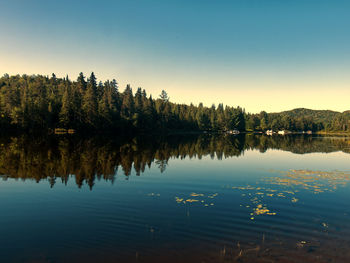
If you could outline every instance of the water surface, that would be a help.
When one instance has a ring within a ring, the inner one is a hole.
[[[0,139],[0,242],[0,257],[2,262],[350,262],[350,193],[349,189],[350,171],[350,140],[346,137],[244,135],[236,136],[206,135],[172,136],[164,138],[141,137],[128,140],[101,138],[55,137],[43,138],[10,137]]]

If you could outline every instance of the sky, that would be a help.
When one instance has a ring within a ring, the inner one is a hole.
[[[64,76],[68,74],[71,79],[76,79],[80,71],[88,76],[93,71],[99,80],[117,79],[121,92],[128,83],[135,89],[140,86],[156,98],[164,88],[172,101],[179,103],[203,103],[208,106],[220,103],[232,106],[241,106],[248,112],[259,112],[263,110],[270,112],[282,111],[300,107],[341,111],[350,110],[350,1],[336,0],[149,0],[80,1],[68,0],[53,1],[42,0],[0,0],[0,74],[36,74]]]

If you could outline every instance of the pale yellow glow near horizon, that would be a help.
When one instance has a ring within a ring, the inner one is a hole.
[[[317,110],[331,110],[343,112],[343,111],[350,110],[350,104],[348,108],[345,105],[349,104],[350,90],[342,90],[330,92],[323,90],[316,91],[312,90],[296,90],[292,91],[278,90],[249,90],[248,92],[236,90],[229,90],[205,91],[199,96],[196,95],[197,92],[192,90],[187,89],[170,94],[171,99],[176,102],[189,104],[191,101],[195,104],[202,102],[209,107],[213,103],[217,105],[219,101],[225,104],[225,105],[245,107],[246,112],[256,113],[263,110],[269,112],[276,112],[294,109],[295,108],[307,108]]]

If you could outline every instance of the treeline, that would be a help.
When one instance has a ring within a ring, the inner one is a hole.
[[[137,131],[200,130],[230,130],[234,129],[245,130],[244,110],[240,108],[226,107],[222,104],[208,108],[201,104],[197,106],[171,103],[166,92],[162,91],[158,99],[147,95],[145,90],[138,88],[135,93],[129,85],[120,93],[116,80],[103,82],[98,82],[93,72],[88,79],[81,72],[76,81],[72,81],[68,78],[57,78],[54,74],[50,77],[38,75],[18,75],[14,76],[4,75],[0,80],[0,124],[2,129],[43,130],[58,128],[70,128],[82,131],[91,130],[99,130],[104,131],[108,130]]]
[[[220,104],[216,106],[206,107],[201,103],[197,106],[193,105],[178,104],[170,102],[167,94],[164,90],[157,99],[147,95],[146,91],[138,87],[134,92],[129,84],[121,92],[116,81],[98,82],[93,72],[87,79],[81,72],[75,81],[66,78],[57,78],[53,73],[51,77],[38,75],[21,75],[10,76],[6,74],[0,78],[0,131],[20,131],[45,132],[58,128],[68,128],[80,131],[121,131],[125,133],[138,132],[197,131],[226,131],[230,130],[249,131],[283,130],[298,131],[333,131],[350,132],[350,112],[317,111],[301,109],[278,113],[269,113],[249,114],[239,107],[231,107]]]
[[[300,108],[294,110],[277,113],[270,113],[262,112],[258,114],[246,114],[246,130],[255,131],[275,130],[304,131],[311,130],[309,131],[342,132],[350,132],[350,112],[348,111],[343,113],[326,110],[313,110]]]
[[[17,137],[0,137],[0,176],[4,179],[11,178],[36,180],[34,181],[48,180],[52,187],[58,180],[66,184],[70,178],[80,187],[85,184],[92,188],[96,180],[114,181],[116,175],[125,175],[127,179],[131,174],[140,175],[152,166],[164,173],[170,159],[199,158],[209,157],[215,159],[231,158],[241,156],[245,151],[254,150],[264,152],[270,149],[277,149],[297,153],[326,152],[341,151],[349,153],[349,139],[345,137],[340,138],[330,137],[322,139],[304,135],[290,136],[272,136],[243,134],[238,136],[201,134],[201,135],[157,137],[138,137],[126,140],[122,140],[118,137],[109,138],[105,136],[82,139],[75,135],[66,137],[50,136],[46,138],[21,136]]]

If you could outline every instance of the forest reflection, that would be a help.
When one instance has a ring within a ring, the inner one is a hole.
[[[63,137],[29,138],[25,136],[19,137],[6,137],[0,138],[0,174],[4,181],[8,178],[29,179],[37,181],[48,180],[52,188],[57,180],[66,184],[71,177],[79,187],[86,183],[91,190],[96,180],[108,180],[113,182],[118,170],[118,174],[122,173],[128,178],[134,169],[136,176],[141,175],[147,167],[156,166],[160,171],[164,172],[170,158],[196,158],[200,159],[205,156],[220,160],[224,158],[239,157],[247,150],[257,150],[264,152],[269,149],[277,149],[300,154],[318,152],[327,153],[337,151],[350,152],[350,140],[346,137],[329,137],[300,135],[296,136],[272,136],[243,134],[238,136],[201,134],[196,135],[157,137],[138,137],[126,140],[111,138],[105,138],[95,137],[91,138]]]

